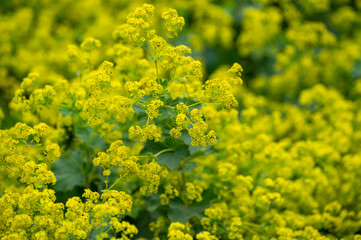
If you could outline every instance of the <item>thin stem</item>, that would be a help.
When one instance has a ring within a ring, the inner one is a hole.
[[[113,188],[121,179],[120,177],[106,190],[109,190]]]
[[[133,157],[142,158],[149,158],[149,156],[135,156]]]
[[[104,226],[103,225],[103,220],[102,223],[101,231],[100,235],[102,235]]]
[[[106,190],[108,190],[109,174],[108,176],[107,174],[105,183],[106,185]]]
[[[158,61],[156,60],[154,61],[155,63],[156,72],[157,76],[157,81],[159,78],[159,74],[158,67],[158,63],[157,65]]]
[[[163,45],[161,49],[159,51],[159,56],[160,56],[162,51],[166,45],[167,44]]]
[[[247,229],[252,233],[257,235],[260,234],[249,226],[246,226]]]
[[[159,78],[158,61],[158,57],[156,49],[157,50],[155,47],[154,52],[154,57],[153,58],[155,65],[157,77],[157,82]]]
[[[162,154],[166,152],[174,151],[174,149],[165,149],[161,151],[154,155],[155,158],[161,154]]]
[[[167,84],[167,85],[163,90],[165,93],[166,91],[170,85],[174,80],[175,73],[175,69],[173,73],[170,73],[170,79]],[[172,72],[171,69],[170,72]]]
[[[197,103],[192,104],[187,107],[189,108],[196,105],[201,104],[201,102],[197,102]]]
[[[80,76],[79,81],[79,87],[81,87],[82,79],[82,71],[80,71],[80,75],[79,78]]]
[[[190,95],[188,89],[187,85],[185,84],[187,83],[183,83],[184,86],[186,91],[187,96],[186,105],[188,103]]]
[[[168,87],[173,81],[174,80],[172,76],[171,75],[171,79],[170,79],[166,88],[167,90]]]
[[[146,52],[151,58],[153,61],[155,60],[152,54],[143,46],[142,45],[143,48]]]
[[[242,222],[246,225],[247,225],[260,228],[261,227],[257,224],[246,221]]]
[[[20,174],[14,170],[7,164],[6,167],[10,170],[16,174],[21,177],[21,174]]]

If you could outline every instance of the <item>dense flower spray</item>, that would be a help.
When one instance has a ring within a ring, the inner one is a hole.
[[[211,240],[224,239],[266,240],[270,239],[293,240],[352,240],[361,239],[360,173],[361,169],[361,71],[361,0],[291,0],[208,1],[158,0],[152,5],[143,0],[135,1],[110,0],[104,1],[30,0],[26,1],[0,1],[0,162],[0,239],[152,239],[156,240],[177,239]]]

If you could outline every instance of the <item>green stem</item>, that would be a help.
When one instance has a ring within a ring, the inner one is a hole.
[[[197,102],[197,103],[192,104],[187,107],[189,108],[196,105],[201,104],[201,102]]]
[[[174,80],[172,76],[171,77],[171,78],[168,83],[165,89],[165,91],[168,87],[173,81]]]
[[[106,185],[106,190],[108,190],[108,186],[109,176],[107,174],[106,179],[106,183],[105,181]]]
[[[159,75],[158,66],[157,62],[159,61],[156,60],[154,61],[155,63],[156,72],[157,76],[157,81],[159,79]]]
[[[82,79],[82,71],[80,71],[79,85],[79,87],[81,87]]]
[[[260,234],[249,226],[246,226],[246,227],[248,230],[249,231],[254,234],[257,235],[258,235]]]
[[[159,50],[159,54],[160,56],[162,51],[166,45],[165,45]]]
[[[183,83],[184,86],[186,91],[187,97],[186,104],[187,104],[190,98],[190,94],[188,90],[188,88],[186,84],[187,83]]]
[[[6,163],[6,167],[10,170],[16,174],[21,177],[21,174],[20,174],[14,170],[7,164]]]
[[[155,60],[152,54],[143,46],[142,45],[143,48],[146,52],[151,58],[153,61]]]
[[[106,190],[109,190],[113,188],[121,179],[120,177]]]
[[[149,156],[135,156],[133,157],[144,158],[149,158]]]
[[[100,235],[101,234],[103,233],[103,229],[104,227],[102,223],[101,231]],[[103,221],[102,222],[103,224]]]
[[[162,154],[166,152],[174,151],[174,149],[165,149],[161,151],[154,155],[155,158],[161,154]]]
[[[257,224],[246,221],[242,222],[246,225],[247,225],[260,228],[261,227]]]

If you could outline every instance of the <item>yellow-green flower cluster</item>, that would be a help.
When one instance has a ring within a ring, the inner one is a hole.
[[[114,228],[116,233],[121,233],[121,239],[128,240],[132,239],[134,236],[138,234],[138,229],[133,225],[128,222],[125,221],[119,222],[120,221],[116,218],[112,218],[110,222],[112,226],[112,228]]]
[[[127,20],[127,24],[122,26],[122,29],[129,39],[134,45],[143,45],[146,41],[154,36],[155,32],[152,28],[152,20],[154,12],[154,6],[149,4],[143,4],[143,6],[138,8],[132,13],[128,15]]]
[[[301,50],[305,50],[317,46],[326,46],[333,45],[336,41],[335,36],[327,30],[327,27],[322,23],[304,23],[301,25],[294,24],[289,30],[286,35],[294,44],[297,47]]]
[[[33,184],[35,188],[40,188],[47,184],[55,184],[56,180],[56,179],[53,173],[47,169],[47,165],[43,163],[37,165],[34,161],[30,161],[23,165],[22,174],[21,180],[28,185]]]
[[[191,240],[193,239],[192,236],[187,233],[186,234],[186,229],[184,225],[180,223],[176,222],[175,223],[171,223],[168,230],[168,235],[167,235],[169,240]]]
[[[90,96],[85,100],[81,100],[76,103],[77,108],[81,109],[80,117],[88,122],[89,126],[98,126],[105,129],[110,129],[105,131],[106,133],[113,129],[112,122],[123,123],[133,115],[133,110],[131,107],[133,103],[132,99],[115,93],[114,89],[112,87],[111,77],[113,69],[113,63],[106,61],[104,61],[98,71],[87,75],[85,83]]]
[[[163,106],[165,104],[162,101],[158,100],[154,100],[152,101],[147,105],[147,109],[146,112],[148,116],[150,119],[157,118],[159,115],[159,107]]]
[[[187,199],[191,201],[196,200],[198,202],[202,201],[202,195],[203,189],[199,186],[192,184],[194,183],[188,182],[185,185],[186,189],[186,193]]]
[[[88,37],[90,38],[87,38],[82,42],[80,46],[81,48],[82,49],[87,52],[91,52],[96,49],[101,47],[101,42],[99,40],[92,37]]]
[[[62,203],[54,203],[55,199],[55,191],[47,189],[40,191],[29,186],[20,193],[18,193],[11,191],[6,191],[4,195],[0,199],[0,206],[1,238],[6,239],[28,239],[30,237],[34,239],[45,239],[49,237],[57,236],[59,232],[59,228],[62,224],[64,207]],[[57,238],[60,239],[67,239],[65,238]]]
[[[99,152],[97,157],[93,159],[93,162],[95,166],[100,166],[106,169],[111,169],[111,168],[124,165],[124,161],[128,159],[129,148],[126,146],[124,146],[122,141],[120,140],[119,140],[112,143],[106,153],[104,152]]]
[[[42,188],[48,184],[55,184],[56,180],[54,175],[46,163],[52,163],[60,157],[60,149],[59,144],[51,143],[48,138],[49,126],[43,123],[31,127],[23,123],[17,123],[13,128],[3,131],[0,140],[1,147],[5,150],[1,154],[1,159],[0,163],[6,167],[4,173],[8,175],[10,171],[9,179],[15,179],[19,176],[21,182],[31,185],[38,189]],[[11,177],[14,173],[16,174],[12,177]]]
[[[130,94],[137,99],[138,99],[146,95],[148,95],[157,96],[161,94],[163,90],[163,87],[154,79],[150,79],[149,77],[145,77],[137,81],[130,81],[125,84],[125,87]]]
[[[139,126],[133,126],[130,128],[129,129],[129,136],[131,139],[135,139],[138,143],[146,142],[148,139],[157,142],[159,142],[161,138],[161,131],[156,125],[152,124],[150,125],[144,126],[143,128]]]
[[[161,200],[161,204],[165,205],[169,204],[169,200],[172,199],[173,199],[179,196],[179,192],[175,187],[171,185],[167,185],[165,188],[165,189],[164,193],[159,196],[160,200]]]
[[[207,133],[208,127],[207,123],[203,119],[203,114],[200,110],[195,108],[189,113],[188,107],[183,103],[179,103],[176,107],[178,113],[176,117],[175,124],[176,122],[177,127],[171,129],[170,133],[172,137],[177,138],[181,136],[181,131],[186,128],[188,132],[191,137],[192,141],[192,146],[197,146],[197,147],[201,146],[205,147],[207,146],[216,144],[217,138],[215,132],[212,130]]]
[[[209,45],[214,46],[220,45],[225,48],[228,49],[232,47],[234,43],[234,37],[236,33],[232,27],[235,21],[232,17],[230,13],[223,8],[221,8],[209,1],[192,1],[191,9],[198,9],[192,13],[193,21],[191,26],[192,34],[190,38],[191,43],[193,48],[197,50],[202,50]]]
[[[204,231],[202,232],[201,232],[196,235],[196,239],[199,240],[217,240],[219,239],[215,236],[210,234],[209,232]]]
[[[179,17],[177,11],[174,9],[170,9],[167,11],[162,13],[162,17],[165,21],[165,26],[167,33],[166,32],[167,37],[171,38],[176,37],[178,36],[178,32],[180,32],[185,24],[184,19],[183,17]]]
[[[244,82],[241,78],[243,68],[236,62],[228,71],[230,75],[226,79],[222,79],[218,77],[206,81],[204,86],[205,90],[205,98],[209,101],[213,101],[221,104],[223,108],[228,109],[232,107],[237,107],[238,103],[233,94],[232,90],[235,86],[240,85]]]
[[[239,49],[240,54],[245,55],[249,54],[253,51],[259,51],[263,49],[266,45],[272,43],[281,30],[282,16],[280,12],[277,8],[273,7],[269,7],[263,10],[263,9],[248,8],[245,12],[244,21],[242,21],[242,27],[243,29],[238,39]]]
[[[140,194],[154,193],[158,191],[158,186],[160,185],[161,179],[165,178],[167,176],[168,172],[155,162],[151,162],[148,164],[144,165],[142,169],[140,170],[138,174],[139,178],[142,180],[144,187],[143,185],[140,189]]]
[[[47,160],[49,160],[49,162],[53,162],[58,159],[61,155],[60,149],[59,145],[55,144],[51,144],[46,146],[44,154]]]

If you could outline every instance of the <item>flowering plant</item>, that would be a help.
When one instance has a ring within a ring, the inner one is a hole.
[[[0,239],[152,239],[156,240],[279,239],[283,240],[304,239],[361,239],[361,210],[359,185],[361,173],[361,74],[360,70],[361,48],[361,2],[344,0],[328,1],[273,0],[227,1],[215,2],[202,0],[169,2],[160,0],[153,5],[116,1],[60,1],[32,0],[25,3],[14,1],[0,3],[0,101]]]

